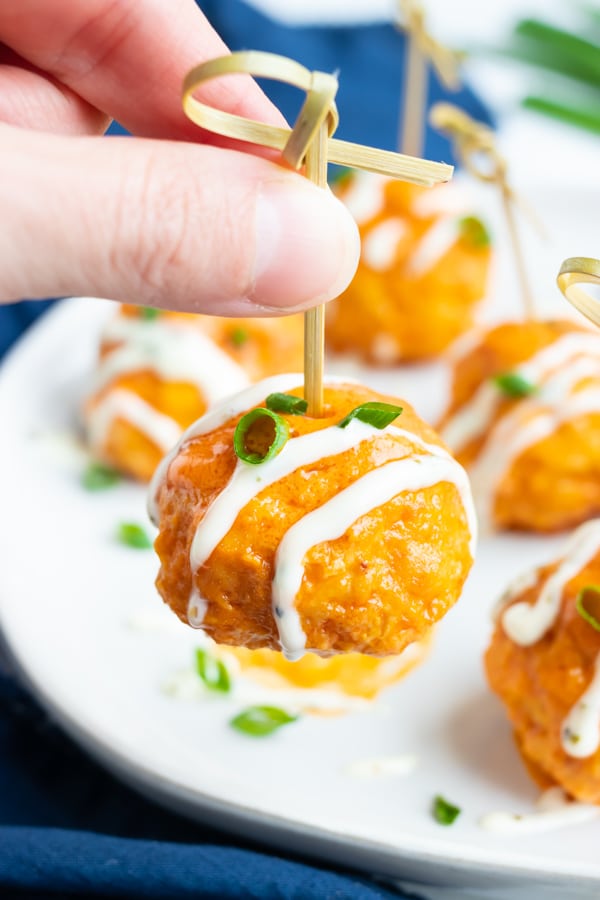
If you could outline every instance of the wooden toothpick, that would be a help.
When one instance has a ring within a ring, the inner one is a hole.
[[[483,123],[476,121],[462,110],[449,103],[438,103],[430,110],[431,125],[450,136],[456,153],[468,172],[481,181],[496,184],[500,192],[503,210],[508,230],[526,318],[535,320],[536,312],[533,297],[529,282],[524,254],[518,233],[514,207],[517,202],[524,206],[510,185],[507,178],[507,163],[497,150],[494,131]],[[527,210],[529,217],[533,219],[531,211]],[[542,231],[538,223],[534,220],[536,227]]]
[[[444,164],[337,140],[331,137],[339,122],[335,101],[338,83],[334,75],[316,71],[312,72],[293,60],[273,54],[255,51],[243,51],[202,64],[189,72],[183,84],[183,108],[187,116],[200,127],[224,136],[280,150],[284,160],[296,169],[304,167],[307,177],[322,188],[327,188],[327,163],[332,162],[345,166],[360,168],[426,186],[448,181],[452,177],[453,167]],[[232,73],[245,73],[258,77],[271,78],[291,84],[306,92],[306,98],[293,129],[272,126],[212,108],[193,96],[202,83],[213,78]],[[304,390],[309,415],[318,416],[323,412],[324,309],[321,305],[305,314]]]
[[[422,156],[424,150],[428,83],[428,65],[432,65],[444,86],[449,90],[456,91],[460,85],[458,71],[460,55],[437,42],[427,30],[425,12],[419,0],[398,0],[398,25],[406,32],[406,56],[403,91],[403,111],[400,121],[400,132],[398,138],[398,145],[403,153],[414,156]]]
[[[310,415],[321,416],[323,409],[323,387],[325,306],[321,305],[306,312],[304,316],[304,363],[305,397]],[[306,157],[306,176],[321,188],[327,188],[327,123],[323,123],[320,127],[316,138],[311,144]]]

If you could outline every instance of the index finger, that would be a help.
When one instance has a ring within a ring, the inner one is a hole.
[[[85,4],[79,0],[22,0],[14,4],[0,4],[0,39],[24,58],[61,81],[92,105],[116,119],[135,135],[176,139],[198,139],[199,129],[187,120],[181,108],[181,84],[187,71],[202,61],[227,53],[228,49],[192,0],[86,0]],[[282,124],[282,117],[251,78],[239,75],[208,83],[199,94],[205,102],[224,110],[275,124]]]

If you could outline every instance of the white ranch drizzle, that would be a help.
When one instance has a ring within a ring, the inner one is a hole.
[[[192,583],[192,588],[188,602],[187,615],[188,622],[192,628],[202,629],[202,628],[208,605],[206,600],[200,594],[194,583]]]
[[[471,398],[452,416],[441,430],[441,435],[443,439],[454,452],[458,453],[471,441],[485,433],[501,400],[502,395],[498,388],[488,381],[481,385]]]
[[[399,243],[403,240],[407,232],[407,226],[404,220],[398,217],[390,217],[376,225],[364,238],[362,244],[362,257],[365,263],[372,269],[379,272],[388,270],[393,264],[396,258]]]
[[[539,352],[526,362],[511,370],[530,384],[539,385],[550,372],[565,365],[576,356],[588,356],[595,360],[596,374],[600,373],[600,339],[596,335],[583,332],[563,335],[550,345]],[[494,414],[503,396],[502,390],[489,381],[481,385],[471,398],[448,422],[442,431],[442,437],[454,452],[458,452],[474,439],[483,435],[489,430]],[[464,347],[456,345],[457,355],[454,359],[462,358],[475,348],[470,340],[465,342]],[[538,405],[542,400],[549,401],[553,395],[552,387],[546,396],[538,396],[527,402]],[[563,398],[555,394],[555,402]],[[594,374],[589,369],[585,374]]]
[[[135,325],[114,325],[111,337],[116,339],[120,328],[125,338],[125,342],[106,354],[100,362],[93,386],[93,391],[98,391],[119,376],[140,370],[151,370],[165,380],[188,382],[198,386],[209,406],[229,394],[246,386],[249,381],[247,374],[233,359],[197,328],[159,318],[149,322],[137,321]]]
[[[384,191],[386,180],[374,173],[362,172],[352,176],[348,187],[343,196],[343,202],[359,225],[371,220],[380,212],[384,204]]]
[[[323,540],[331,540],[345,532],[355,520],[403,491],[420,489],[442,481],[454,483],[460,493],[470,533],[470,553],[474,555],[477,528],[467,477],[461,466],[441,447],[427,443],[411,432],[390,425],[385,431],[401,436],[432,456],[422,455],[390,463],[365,475],[344,491],[297,522],[284,537],[277,553],[273,593],[273,609],[291,607],[285,623],[273,612],[280,631],[287,628],[289,618],[299,647],[295,649],[281,638],[290,658],[300,655],[306,641],[293,605],[297,589],[281,603],[275,599],[281,580],[281,560],[287,572],[286,547],[297,545],[299,535],[306,542],[306,521],[314,517],[318,529],[322,531],[330,513],[335,516],[334,529],[347,520],[339,535],[327,534],[324,538],[313,541],[307,549]],[[365,439],[385,433],[355,419],[343,430],[336,426],[289,440],[279,455],[257,469],[239,461],[229,483],[214,502],[197,528],[190,550],[190,565],[194,574],[232,526],[241,508],[266,487],[298,468],[357,445]],[[289,390],[297,386],[301,375],[284,375],[267,379],[222,402],[187,429],[169,455],[159,465],[150,485],[148,505],[152,522],[158,523],[157,495],[172,460],[176,457],[184,443],[196,436],[212,431],[242,412],[260,403],[271,392]],[[193,587],[188,608],[194,627],[200,627],[206,610],[206,602]],[[299,586],[303,575],[302,561],[305,550],[295,566],[300,572]],[[289,591],[289,574],[284,577],[283,591]],[[349,379],[329,379],[330,383],[349,383]],[[376,474],[385,471],[385,478]],[[367,498],[367,508],[361,512]]]
[[[274,392],[283,392],[299,387],[304,377],[300,374],[273,375],[229,397],[223,399],[184,431],[177,443],[158,466],[150,483],[147,502],[149,517],[158,528],[158,515],[157,498],[158,492],[166,476],[169,467],[187,441],[218,428],[234,417],[264,401],[267,395]],[[340,380],[351,384],[351,379],[346,378]],[[330,382],[335,380],[329,377]]]
[[[274,578],[272,584],[273,610],[283,654],[290,660],[298,659],[304,652],[306,637],[294,604],[304,573],[303,561],[306,554],[315,545],[340,538],[358,519],[402,493],[418,491],[444,481],[455,484],[461,496],[471,534],[471,542],[475,531],[475,517],[471,507],[468,483],[464,470],[452,459],[432,456],[417,456],[391,462],[369,472],[317,509],[310,512],[292,526],[283,538],[276,553]]]
[[[533,569],[518,576],[508,585],[496,602],[493,608],[491,617],[494,624],[500,620],[501,615],[514,598],[535,586],[538,580],[538,569]]]
[[[558,568],[544,583],[534,604],[524,602],[516,603],[508,608],[502,616],[502,627],[509,638],[521,646],[530,646],[540,640],[554,622],[559,611],[562,594],[567,583],[582,570],[600,550],[600,518],[586,523],[573,534],[565,549],[565,554]]]
[[[418,277],[433,269],[442,258],[455,244],[459,236],[458,220],[454,218],[444,217],[437,220],[424,234],[412,253],[407,268],[408,274],[413,277]]]
[[[572,825],[578,825],[596,818],[600,815],[600,807],[594,805],[571,801],[560,787],[551,787],[540,796],[534,812],[523,814],[516,814],[500,811],[486,814],[479,820],[479,824],[484,830],[498,834],[518,836],[524,834],[534,834],[546,832]]]
[[[447,362],[455,365],[460,362],[481,344],[482,338],[485,333],[484,329],[480,326],[476,326],[458,337],[447,349],[444,354]]]
[[[416,769],[419,760],[415,754],[402,754],[402,755],[378,757],[356,760],[344,767],[343,772],[350,776],[363,779],[370,779],[388,776],[405,776],[410,774]]]
[[[600,412],[600,387],[578,391],[554,406],[540,409],[523,427],[518,428],[526,408],[525,402],[502,419],[494,429],[475,463],[471,468],[470,475],[481,525],[485,529],[489,529],[493,516],[493,505],[496,487],[504,474],[515,459],[528,449],[556,432],[561,425],[574,420],[579,416]]]
[[[228,484],[215,499],[205,515],[198,525],[190,548],[190,561],[192,572],[196,572],[230,530],[241,510],[257,495],[271,485],[297,470],[327,457],[337,455],[356,447],[364,441],[389,433],[405,438],[409,442],[435,455],[451,458],[443,448],[426,443],[412,433],[393,426],[380,430],[354,418],[344,429],[335,426],[290,439],[276,457],[258,467],[239,460]]]
[[[593,678],[584,692],[563,722],[561,733],[561,741],[564,751],[570,756],[577,758],[586,758],[595,754],[600,745],[600,653],[596,658]]]
[[[391,365],[398,360],[401,350],[401,343],[397,338],[387,333],[380,333],[374,336],[371,346],[371,353],[374,359],[381,365]]]
[[[136,394],[124,389],[119,389],[108,393],[86,413],[86,424],[89,442],[92,448],[100,451],[105,447],[109,431],[116,420],[121,419],[125,420],[154,443],[163,452],[169,450],[178,439],[181,433],[181,426],[173,419],[161,413]]]
[[[468,213],[464,190],[456,183],[450,182],[416,194],[413,200],[411,210],[414,216],[425,218],[441,214],[452,215],[464,215]]]

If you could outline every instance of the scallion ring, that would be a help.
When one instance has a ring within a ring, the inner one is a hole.
[[[497,388],[508,397],[516,399],[527,397],[534,393],[537,389],[536,385],[530,382],[517,372],[505,372],[497,375],[492,379]]]
[[[489,246],[491,242],[491,237],[484,223],[478,217],[472,215],[463,217],[459,221],[459,226],[461,235],[468,243],[477,248],[484,248]]]
[[[595,585],[591,584],[582,588],[579,592],[576,599],[576,610],[583,619],[596,630],[600,632],[600,585]]]
[[[237,348],[243,346],[248,341],[249,337],[249,333],[247,329],[240,327],[236,327],[229,333],[229,338],[233,346]]]
[[[403,411],[402,407],[382,402],[373,401],[362,404],[354,409],[343,419],[338,423],[338,427],[344,428],[355,418],[378,429],[383,429],[397,418]]]
[[[298,716],[289,713],[282,709],[271,706],[254,706],[246,709],[230,720],[229,724],[234,729],[244,734],[254,737],[263,737],[268,736],[283,726],[297,721]]]
[[[306,413],[308,406],[307,401],[302,398],[296,396],[283,393],[272,393],[266,397],[266,407],[273,412],[279,412],[302,415]]]
[[[234,451],[238,457],[249,464],[261,464],[275,457],[282,449],[288,439],[289,433],[289,428],[286,420],[267,408],[259,407],[248,412],[241,418],[236,427],[233,438]]]
[[[196,658],[196,673],[209,690],[224,693],[229,693],[231,689],[231,679],[228,671],[223,661],[203,648],[197,648],[195,656]]]
[[[432,809],[434,819],[440,824],[446,826],[452,825],[461,813],[461,809],[457,806],[449,802],[441,795],[437,795],[434,799]]]
[[[139,310],[139,314],[142,319],[149,321],[154,320],[161,315],[161,310],[153,307],[142,306]]]

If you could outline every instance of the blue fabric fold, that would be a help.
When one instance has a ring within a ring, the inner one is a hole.
[[[206,900],[355,900],[398,900],[398,895],[363,879],[349,877],[279,858],[236,848],[211,845],[188,845],[127,839],[62,830],[15,827],[0,829],[0,888],[48,892],[49,884],[55,897],[67,897],[73,894],[92,897],[199,898]]]
[[[36,704],[10,677],[0,677],[0,896],[127,897],[259,898],[263,900],[373,900],[395,896],[366,878],[334,872],[258,852],[246,842],[199,823],[190,823],[130,791],[95,764],[52,724]],[[386,148],[396,147],[399,95],[403,69],[404,38],[391,26],[288,28],[269,20],[238,0],[201,0],[200,5],[232,49],[252,47],[290,55],[312,68],[341,72],[339,137]],[[47,305],[50,301],[21,303],[0,308],[0,357]],[[292,122],[302,98],[284,87],[268,82],[264,87]],[[429,158],[453,161],[446,140],[427,129],[426,154]],[[449,97],[477,117],[489,121],[487,111],[469,89]],[[434,74],[430,75],[430,102],[447,97]]]

